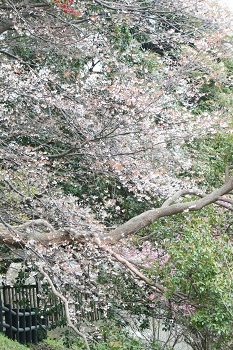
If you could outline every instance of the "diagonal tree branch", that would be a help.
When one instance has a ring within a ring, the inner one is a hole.
[[[220,197],[232,191],[233,187],[233,178],[232,178],[220,188],[215,190],[209,194],[200,199],[195,200],[188,202],[181,203],[164,206],[155,209],[149,210],[131,219],[114,230],[109,232],[109,234],[104,238],[105,240],[113,243],[129,236],[150,225],[155,222],[159,218],[167,216],[171,216],[186,211],[197,211],[210,204],[218,201]]]
[[[95,0],[96,3],[99,4],[99,5],[112,10],[120,10],[137,11],[144,11],[149,9],[153,7],[150,6],[139,7],[137,6],[132,6],[124,4],[120,4],[116,2],[108,2],[101,0]]]
[[[177,192],[171,197],[166,200],[161,207],[166,207],[174,203],[175,201],[181,197],[188,195],[196,196],[202,198],[203,198],[207,195],[199,191],[191,190],[181,190]],[[218,201],[215,202],[216,204],[225,208],[231,211],[233,211],[233,207],[227,206],[229,205],[224,204],[224,202],[228,203],[233,204],[233,200],[229,198],[221,197],[220,198],[219,196]]]
[[[90,350],[89,343],[88,345],[87,339],[84,333],[80,332],[74,324],[71,319],[70,314],[69,303],[67,299],[60,293],[57,290],[54,285],[54,284],[48,274],[43,270],[42,266],[39,266],[38,270],[39,270],[41,274],[45,277],[49,284],[52,290],[53,294],[59,298],[62,302],[64,304],[66,317],[67,322],[67,326],[71,328],[78,336],[83,338],[85,345],[86,349],[89,350]]]
[[[108,254],[109,254],[116,260],[126,267],[127,269],[131,271],[134,276],[140,280],[144,281],[149,288],[153,290],[153,292],[154,292],[159,295],[164,294],[165,290],[163,286],[161,284],[157,283],[150,279],[144,274],[132,263],[127,259],[118,253],[115,252],[112,248],[107,245],[103,244],[99,239],[98,237],[94,237],[94,242],[104,251]],[[179,298],[186,298],[187,296],[182,293],[176,292],[175,291],[173,295]]]
[[[181,191],[177,192],[170,200],[165,201],[165,205],[163,205],[159,208],[152,209],[134,217],[110,232],[102,234],[99,238],[104,244],[108,243],[113,244],[118,241],[129,236],[150,225],[161,217],[170,216],[187,211],[197,211],[213,203],[216,203],[228,209],[228,207],[220,202],[225,200],[222,196],[231,192],[233,188],[233,178],[232,178],[220,188],[206,195],[202,195],[198,192],[188,191],[189,194],[195,194],[203,197],[199,199],[186,202],[171,204],[183,194],[188,192]],[[75,229],[67,227],[57,230],[47,221],[43,219],[25,221],[22,225],[14,226],[9,225],[2,221],[0,225],[0,242],[15,245],[22,244],[28,240],[32,239],[41,242],[41,244],[56,243],[60,243],[63,241],[68,241],[79,242],[89,235],[89,233],[80,233]]]

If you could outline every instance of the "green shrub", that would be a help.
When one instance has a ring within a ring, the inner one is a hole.
[[[49,347],[52,350],[65,350],[67,349],[63,344],[62,340],[54,340],[47,338],[45,341],[45,342]]]
[[[195,140],[191,142],[187,142],[184,147],[190,153],[193,163],[192,167],[190,171],[190,176],[199,184],[201,188],[205,187],[210,190],[214,187],[222,186],[224,182],[224,176],[226,165],[233,165],[233,136],[231,132],[224,133],[219,133],[214,135],[208,134],[201,138]],[[182,177],[181,172],[178,176]]]
[[[9,339],[2,334],[0,334],[0,349],[3,350],[23,350],[30,349],[27,346],[19,344],[17,341],[14,341]]]

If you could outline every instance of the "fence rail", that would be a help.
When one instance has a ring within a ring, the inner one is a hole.
[[[46,337],[47,317],[41,317],[39,310],[40,300],[38,296],[38,283],[33,285],[7,286],[0,286],[0,332],[5,334],[8,338],[18,341],[23,344],[30,342],[37,343],[38,339],[41,340]]]
[[[30,342],[36,343],[38,339],[40,340],[45,338],[47,326],[60,326],[65,324],[66,319],[64,306],[61,302],[50,290],[47,286],[40,286],[37,284],[32,285],[8,286],[0,286],[0,332],[4,332],[9,338],[17,340],[21,343]],[[78,323],[84,320],[95,321],[103,317],[99,307],[98,302],[93,301],[87,293],[83,293],[76,291],[77,302],[75,308]],[[89,311],[86,311],[88,306]]]
[[[0,332],[3,332],[5,328],[5,333],[8,338],[19,341],[20,343],[25,344],[26,342],[30,342],[37,343],[37,316],[35,311],[31,309],[26,309],[12,308],[10,304],[3,305],[0,299]]]

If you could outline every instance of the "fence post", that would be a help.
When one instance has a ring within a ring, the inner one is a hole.
[[[35,344],[37,344],[38,339],[37,338],[37,318],[36,309],[31,309],[31,318],[32,326],[36,327],[31,329],[32,342]]]
[[[13,339],[12,324],[12,319],[11,310],[12,312],[11,305],[9,304],[7,304],[5,305],[8,310],[5,310],[5,321],[7,325],[8,323],[8,327],[6,328],[6,332],[5,332],[7,337],[11,339]]]
[[[12,331],[13,337],[12,339],[19,341],[19,309],[17,308],[15,308],[11,310],[11,314],[12,326],[13,330]]]
[[[0,298],[0,333],[3,333],[3,312],[2,305],[2,301]]]
[[[27,312],[27,313],[25,317],[26,323],[26,327],[29,327],[30,329],[30,331],[26,332],[26,342],[32,342],[32,335],[31,328],[32,324],[31,319],[31,310],[27,309],[24,310]]]
[[[19,322],[19,327],[23,329],[24,329],[24,331],[22,331],[19,335],[19,341],[21,344],[25,344],[26,342],[26,331],[25,331],[26,326],[25,313],[25,309],[20,309],[20,311],[23,315],[20,317]]]

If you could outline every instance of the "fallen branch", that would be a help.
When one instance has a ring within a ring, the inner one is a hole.
[[[120,10],[137,11],[142,11],[151,9],[151,6],[138,7],[134,6],[119,4],[116,1],[115,3],[109,2],[109,3],[105,1],[99,0],[95,0],[96,3],[99,4],[99,5],[112,10]]]

